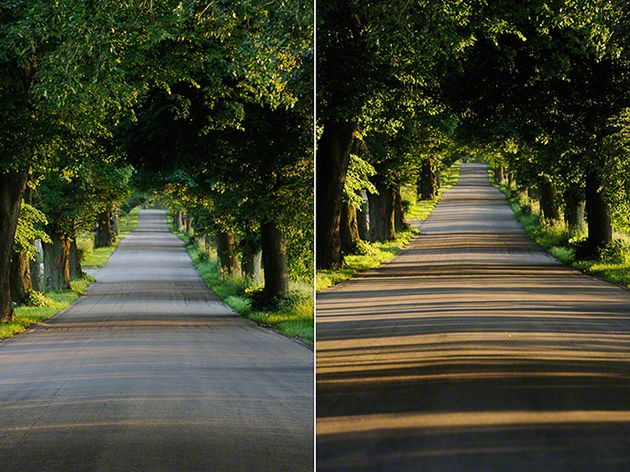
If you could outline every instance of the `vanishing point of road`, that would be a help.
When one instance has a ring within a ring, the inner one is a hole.
[[[561,265],[532,243],[514,217],[502,194],[488,184],[486,166],[479,164],[463,164],[458,185],[446,192],[430,217],[420,226],[423,233],[392,261],[319,295],[317,306],[317,460],[319,470],[512,471],[630,471],[630,292]]]
[[[97,282],[71,308],[31,331],[0,343],[0,468],[1,472],[58,471],[307,471],[313,468],[313,354],[308,348],[242,318],[222,303],[206,286],[192,266],[182,242],[168,231],[163,210],[142,210],[136,231],[123,240],[106,265],[96,273]]]

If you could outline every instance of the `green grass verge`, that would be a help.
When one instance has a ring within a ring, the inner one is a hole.
[[[94,249],[93,244],[94,234],[84,234],[77,238],[77,244],[79,248],[83,253],[82,266],[85,268],[98,268],[102,267],[113,253],[122,239],[123,239],[137,227],[140,209],[136,207],[129,214],[121,216],[119,220],[119,235],[116,239],[115,243],[111,246],[98,248]]]
[[[576,257],[574,242],[584,238],[585,234],[571,234],[564,224],[548,225],[542,222],[538,203],[517,192],[512,189],[508,189],[505,183],[498,184],[489,168],[490,183],[505,194],[512,209],[517,219],[527,232],[531,238],[535,242],[551,255],[563,264],[573,267],[581,271],[601,278],[609,282],[630,288],[630,250],[626,249],[623,253],[619,254],[616,261],[588,260],[583,260]],[[615,233],[615,238],[624,242],[625,247],[630,248],[630,238],[627,234]]]
[[[314,344],[314,303],[312,293],[312,286],[304,283],[292,282],[290,294],[285,300],[281,301],[277,311],[257,311],[252,309],[249,294],[261,286],[238,277],[222,277],[216,255],[211,254],[190,240],[188,234],[175,230],[172,226],[169,217],[169,230],[185,242],[188,253],[191,258],[193,265],[209,288],[229,306],[241,315],[254,321],[263,326],[272,328],[287,336],[297,338],[310,347]]]
[[[365,243],[363,245],[364,254],[352,255],[346,255],[344,258],[344,264],[341,268],[332,270],[318,270],[316,277],[316,290],[319,291],[336,284],[354,277],[357,273],[378,267],[381,264],[391,259],[405,247],[418,231],[412,229],[407,231],[398,232],[395,240],[383,242]]]
[[[0,323],[0,339],[8,338],[24,331],[32,324],[44,321],[55,315],[69,306],[81,295],[85,292],[94,279],[89,275],[71,282],[72,290],[56,291],[45,293],[49,306],[40,307],[30,306],[22,306],[16,307],[14,321],[10,323]]]
[[[396,233],[396,239],[392,241],[371,243],[367,242],[362,243],[362,254],[344,256],[344,264],[341,268],[333,270],[318,270],[316,278],[316,290],[319,291],[336,284],[354,277],[357,273],[375,268],[394,257],[406,246],[418,231],[410,228],[410,230]],[[415,187],[406,186],[401,189],[401,196],[404,201],[408,201],[410,210],[405,214],[408,221],[420,222],[428,217],[441,198],[444,192],[455,185],[458,180],[462,162],[458,161],[442,172],[442,184],[435,199],[423,201],[423,200],[416,201]]]

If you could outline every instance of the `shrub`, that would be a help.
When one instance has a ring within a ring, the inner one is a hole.
[[[35,307],[49,307],[53,305],[53,301],[42,293],[34,290],[29,293],[25,305]]]

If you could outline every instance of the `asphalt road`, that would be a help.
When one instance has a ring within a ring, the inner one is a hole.
[[[107,264],[97,274],[97,283],[68,310],[32,331],[0,343],[0,471],[271,471],[304,471],[313,469],[313,353],[298,343],[262,328],[230,311],[204,284],[193,267],[181,241],[168,232],[163,211],[145,209],[141,213],[138,228],[122,242]]]
[[[502,194],[488,184],[485,166],[465,163],[458,185],[448,191],[422,227],[423,233],[389,263],[320,294],[317,305],[317,470],[513,471],[630,471],[630,292],[558,264],[531,242],[515,219]]]

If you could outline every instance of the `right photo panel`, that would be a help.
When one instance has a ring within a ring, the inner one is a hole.
[[[316,219],[316,462],[318,470],[443,471],[630,471],[630,61],[630,6],[626,0],[488,1],[385,1],[325,0],[317,3]]]

